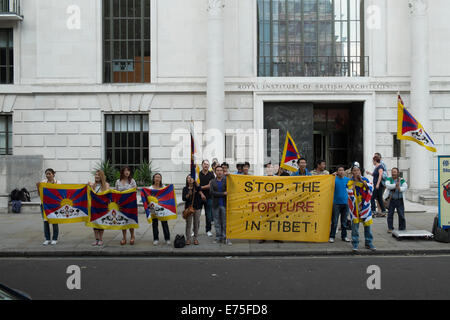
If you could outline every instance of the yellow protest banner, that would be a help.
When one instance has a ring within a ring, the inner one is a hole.
[[[266,177],[239,175],[228,175],[227,180],[227,238],[234,239],[273,240],[309,242],[328,242],[330,230],[334,192],[335,177],[331,175],[322,176]]]
[[[450,229],[450,156],[439,156],[439,163],[438,167],[439,171],[438,181],[439,187],[439,224],[441,228],[446,229]]]

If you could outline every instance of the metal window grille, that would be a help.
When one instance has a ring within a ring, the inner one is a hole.
[[[13,34],[13,29],[0,29],[0,84],[13,84],[14,80],[14,67]]]
[[[305,77],[320,77],[331,76],[344,77],[367,76],[369,72],[369,58],[364,56],[364,28],[363,15],[364,0],[258,0],[258,76],[269,77]]]
[[[109,114],[105,116],[105,150],[106,152],[105,159],[110,161],[115,167],[119,168],[127,166],[133,170],[145,161],[149,163],[149,116],[144,114]]]
[[[151,5],[150,7],[151,0],[103,0],[103,75],[104,83],[150,83],[151,61],[151,26],[150,21]]]
[[[0,115],[0,155],[12,155],[13,153],[12,142],[12,115]]]

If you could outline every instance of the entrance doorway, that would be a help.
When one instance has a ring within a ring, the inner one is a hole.
[[[363,141],[363,110],[365,105],[361,102],[339,103],[306,103],[284,102],[274,103],[264,104],[264,128],[268,129],[269,145],[270,147],[270,129],[279,129],[279,160],[281,158],[287,131],[289,131],[295,142],[301,155],[308,160],[308,169],[312,170],[317,160],[326,160],[327,168],[332,174],[340,166],[349,167],[352,162],[358,161],[363,168],[363,157],[364,148]]]

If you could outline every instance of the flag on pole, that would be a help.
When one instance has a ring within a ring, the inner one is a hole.
[[[200,180],[199,175],[200,170],[199,166],[195,162],[195,156],[196,152],[195,141],[194,128],[192,122],[191,123],[190,127],[191,143],[191,170],[190,174],[193,179],[199,184],[200,184]]]
[[[402,140],[408,140],[413,141],[424,147],[428,150],[432,152],[437,152],[434,142],[428,134],[423,127],[412,115],[405,107],[400,95],[398,97],[398,126],[397,139]]]
[[[175,190],[173,185],[169,185],[164,188],[160,189],[155,189],[143,188],[141,191],[142,202],[144,206],[148,222],[152,224],[152,218],[156,218],[161,221],[167,221],[173,219],[177,219],[177,206],[176,199]]]
[[[296,146],[294,141],[289,133],[290,132],[287,132],[286,139],[281,162],[280,167],[289,171],[295,172],[299,170],[297,162],[301,157]]]
[[[89,218],[88,209],[88,189],[87,185],[52,184],[46,183],[41,183],[39,187],[40,196],[45,220],[52,224],[60,224],[86,222]]]

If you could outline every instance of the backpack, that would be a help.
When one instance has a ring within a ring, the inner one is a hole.
[[[183,235],[178,235],[180,234],[176,235],[174,242],[174,248],[181,248],[185,247],[186,243],[185,236]]]
[[[29,191],[25,188],[23,188],[20,190],[21,194],[21,198],[20,200],[24,202],[31,202],[31,197]]]
[[[19,189],[18,190],[17,188],[12,191],[11,190],[10,197],[11,201],[16,201],[21,200],[21,195]]]
[[[15,213],[20,213],[21,211],[22,202],[19,200],[13,200],[12,203],[12,212]]]

